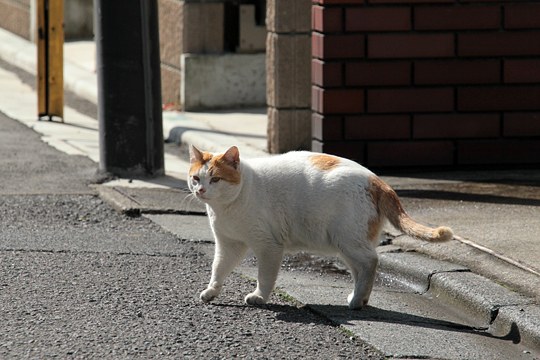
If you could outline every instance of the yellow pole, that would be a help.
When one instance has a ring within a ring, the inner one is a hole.
[[[46,21],[45,4],[46,0],[38,0],[37,3],[37,38],[37,75],[38,113],[38,118],[48,115],[47,96],[47,72],[46,43],[47,36],[46,31]]]
[[[39,118],[48,117],[50,121],[55,117],[59,117],[63,123],[63,104],[64,100],[63,87],[63,54],[64,32],[63,26],[64,10],[64,5],[63,0],[37,0],[38,42],[38,112]]]

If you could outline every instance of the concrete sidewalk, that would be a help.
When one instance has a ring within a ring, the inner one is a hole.
[[[493,334],[506,334],[516,327],[524,344],[540,352],[540,170],[523,170],[519,171],[496,171],[420,173],[383,177],[400,195],[408,212],[419,221],[436,225],[443,224],[452,227],[456,234],[455,240],[444,244],[427,244],[402,235],[389,228],[388,232],[393,238],[391,247],[384,247],[381,257],[381,271],[428,289],[465,313],[473,313],[485,318]],[[259,156],[265,154],[266,140],[266,115],[264,110],[257,109],[240,112],[190,113],[164,112],[164,137],[179,143],[191,143],[209,151],[221,151],[232,145],[239,146],[242,156]],[[36,122],[35,93],[10,73],[0,69],[0,111],[24,123],[42,133],[45,141],[68,153],[84,154],[98,162],[97,122],[70,108],[66,109],[66,124]],[[101,194],[119,209],[127,212],[134,211],[141,213],[202,213],[205,209],[193,204],[171,204],[169,193],[176,191],[183,186],[179,180],[185,179],[188,163],[180,156],[166,155],[166,178],[147,181],[114,181],[100,188]],[[93,42],[65,44],[65,76],[66,88],[80,96],[95,102],[97,97],[95,74],[92,68]],[[0,29],[0,58],[22,68],[31,73],[35,73],[35,46]],[[313,294],[306,294],[285,280],[283,288],[302,302],[313,301]],[[157,216],[152,219],[174,232],[178,232],[182,224],[177,218],[170,222],[164,217]],[[460,268],[450,271],[445,271],[437,260],[449,261]],[[411,250],[430,256],[413,259],[399,252]],[[192,234],[193,239],[211,240],[208,233]],[[326,315],[340,324],[339,313]],[[202,216],[187,221],[207,222]],[[320,306],[315,309],[324,313],[325,308]]]

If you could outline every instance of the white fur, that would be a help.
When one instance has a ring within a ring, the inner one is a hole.
[[[211,279],[207,288],[199,295],[203,301],[210,301],[218,295],[225,279],[243,258],[248,248],[252,249],[258,259],[259,269],[257,290],[245,297],[247,304],[265,304],[274,288],[284,252],[305,250],[341,256],[351,270],[356,286],[348,299],[350,308],[359,308],[366,304],[370,295],[377,263],[376,242],[368,240],[368,222],[377,215],[368,190],[369,178],[373,173],[353,161],[341,159],[339,165],[330,170],[322,170],[312,164],[311,157],[318,154],[307,152],[293,152],[282,155],[259,159],[241,159],[238,170],[241,174],[241,183],[236,185],[222,181],[212,184],[204,166],[199,172],[200,181],[189,181],[189,187],[195,193],[201,186],[206,189],[202,199],[207,205],[207,209],[216,244]]]

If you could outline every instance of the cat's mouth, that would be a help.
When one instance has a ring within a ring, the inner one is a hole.
[[[208,200],[208,198],[203,194],[199,194],[197,193],[195,194],[198,199],[201,200]]]

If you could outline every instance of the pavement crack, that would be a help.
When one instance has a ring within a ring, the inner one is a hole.
[[[451,273],[470,272],[471,272],[470,269],[452,269],[454,270],[450,270],[438,271],[436,270],[432,272],[428,275],[427,287],[425,291],[420,293],[422,295],[426,293],[430,290],[433,276],[438,274]]]
[[[135,203],[140,206],[141,205],[142,205],[139,201],[128,193],[117,187],[113,187],[113,190],[119,193],[123,196],[127,197],[127,198]]]
[[[32,253],[55,254],[63,254],[86,255],[91,255],[104,254],[116,256],[141,256],[152,257],[175,258],[180,258],[184,257],[184,254],[162,253],[150,253],[128,252],[111,252],[89,251],[81,251],[67,250],[35,249],[14,248],[12,249],[0,249],[0,252],[5,253],[11,252],[26,253]]]
[[[494,305],[496,306],[491,307],[490,312],[490,319],[489,324],[492,325],[495,321],[499,313],[500,307],[499,305]]]

